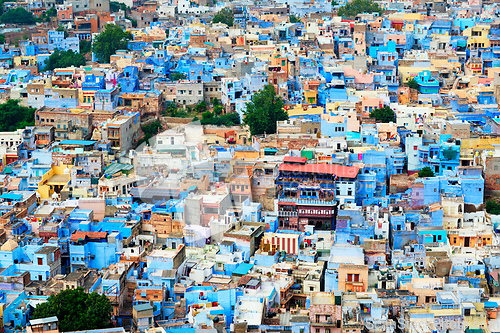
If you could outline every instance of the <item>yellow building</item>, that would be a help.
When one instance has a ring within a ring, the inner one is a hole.
[[[467,47],[471,49],[481,48],[486,47],[490,47],[490,42],[488,37],[490,30],[490,25],[477,25],[472,27],[471,27],[464,30],[463,35],[464,36],[468,37],[467,43]]]
[[[305,101],[310,104],[316,104],[317,102],[317,91],[313,90],[305,90],[304,93]]]
[[[70,171],[73,165],[63,165],[59,166],[53,166],[48,172],[43,175],[41,180],[38,184],[38,189],[37,191],[40,195],[40,199],[52,199],[55,194],[59,195],[61,191],[69,182],[71,178]]]
[[[19,67],[23,66],[26,67],[31,66],[35,66],[37,63],[37,56],[15,56],[14,59],[14,65],[15,67]]]
[[[324,108],[322,107],[313,106],[309,106],[301,104],[296,104],[293,106],[294,107],[287,110],[289,116],[308,116],[315,115],[319,116],[324,113]]]

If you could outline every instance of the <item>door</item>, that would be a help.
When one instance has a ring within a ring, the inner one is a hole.
[[[464,247],[469,247],[470,245],[470,239],[469,237],[465,237],[464,242]]]

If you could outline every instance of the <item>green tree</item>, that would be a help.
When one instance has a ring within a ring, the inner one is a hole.
[[[292,23],[301,23],[301,22],[300,18],[299,18],[294,15],[289,15],[289,22]]]
[[[236,113],[232,113],[219,116],[218,116],[213,113],[209,111],[207,111],[202,114],[201,124],[204,125],[228,126],[233,126],[241,124],[240,123],[240,119],[238,114]]]
[[[117,12],[120,10],[127,12],[127,8],[126,4],[118,2],[112,1],[110,3],[110,11],[113,12]]]
[[[2,23],[13,24],[25,25],[34,24],[36,23],[35,18],[32,13],[31,13],[27,11],[23,8],[21,7],[17,7],[17,8],[9,10],[9,11],[0,16],[0,20]]]
[[[233,26],[234,20],[234,13],[232,9],[230,8],[225,8],[221,10],[216,14],[215,14],[212,20],[212,23],[221,23],[225,24],[230,27]]]
[[[133,39],[132,34],[128,32],[123,31],[121,27],[117,25],[111,24],[107,24],[105,28],[95,39],[92,45],[92,50],[101,62],[109,63],[111,56],[116,53],[117,50],[124,49],[128,49],[128,41]]]
[[[4,3],[6,2],[8,2],[11,0],[0,0],[0,15],[4,13],[5,11],[5,7]]]
[[[49,297],[47,302],[39,304],[36,307],[33,315],[33,319],[55,316],[59,319],[59,329],[64,332],[107,328],[111,326],[111,317],[112,307],[107,296],[96,293],[86,293],[82,287],[75,289],[67,289]]]
[[[137,146],[138,146],[145,142],[148,143],[151,138],[156,135],[162,130],[163,130],[163,126],[160,120],[159,119],[155,119],[154,121],[148,123],[141,126],[141,129],[144,134],[144,136],[138,141]]]
[[[485,208],[487,213],[495,215],[500,215],[500,204],[498,201],[490,199],[486,202],[486,206]]]
[[[176,81],[183,80],[187,78],[185,74],[183,73],[174,72],[170,74],[170,78],[172,81]]]
[[[64,26],[60,25],[59,26],[56,30],[56,31],[63,32],[64,32],[64,38],[66,38],[70,35],[69,34],[67,30]]]
[[[51,8],[38,16],[36,19],[37,22],[50,22],[52,17],[56,17],[57,15],[57,9],[55,8]]]
[[[376,12],[382,14],[383,10],[379,6],[378,4],[370,0],[354,0],[351,2],[349,2],[345,5],[339,8],[338,13],[337,11],[338,16],[347,17],[354,17],[362,13],[372,13]]]
[[[14,131],[21,128],[25,128],[27,126],[33,126],[35,118],[35,108],[29,108],[19,105],[19,100],[9,99],[6,103],[0,104],[0,131]]]
[[[216,98],[215,98],[212,100],[213,110],[214,115],[218,116],[222,114],[224,110],[224,106],[220,104],[219,100]]]
[[[214,114],[218,116],[222,114],[224,110],[224,106],[223,106],[219,104],[215,106],[214,106],[213,110]]]
[[[388,106],[385,106],[381,108],[377,108],[371,112],[369,116],[370,118],[374,118],[378,121],[385,123],[393,122],[395,119],[395,114],[393,110]]]
[[[2,34],[0,34],[0,44],[5,44],[5,42],[6,40],[4,35]]]
[[[249,126],[252,135],[267,134],[271,134],[276,133],[277,125],[277,121],[288,120],[288,114],[284,109],[284,101],[277,95],[273,85],[267,85],[261,90],[253,95],[251,101],[246,104],[246,109],[244,116],[243,122]]]
[[[82,54],[86,54],[90,52],[91,50],[91,45],[92,47],[91,41],[87,40],[80,40],[79,45],[81,55]]]
[[[434,177],[435,175],[431,168],[429,167],[423,167],[418,173],[418,177]]]
[[[57,15],[57,9],[53,7],[54,8],[51,8],[45,12],[46,16],[51,17],[56,17]]]
[[[202,113],[206,111],[207,110],[207,106],[205,101],[203,101],[199,103],[195,106],[195,111],[198,113]]]
[[[64,51],[60,51],[56,48],[54,51],[46,61],[44,70],[53,70],[57,68],[64,68],[73,66],[78,67],[86,65],[86,59],[82,54],[74,52],[73,50]]]
[[[409,88],[418,90],[419,92],[420,88],[418,84],[414,78],[412,78],[408,80],[407,85]]]

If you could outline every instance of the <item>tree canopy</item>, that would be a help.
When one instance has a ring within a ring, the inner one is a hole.
[[[418,83],[412,78],[408,80],[407,85],[409,88],[418,90],[419,91],[420,89]]]
[[[223,23],[229,26],[233,26],[234,20],[234,13],[232,9],[230,8],[225,8],[221,10],[216,14],[215,14],[212,20],[212,23]]]
[[[246,109],[244,116],[243,122],[249,126],[252,135],[267,134],[271,134],[276,133],[277,125],[277,121],[288,120],[288,114],[284,109],[284,101],[277,95],[273,85],[267,85],[261,90],[253,95],[251,101],[246,104]]]
[[[117,12],[120,10],[124,11],[125,13],[127,10],[127,6],[126,4],[114,1],[111,1],[110,4],[110,11],[113,12]]]
[[[145,124],[141,126],[141,129],[144,134],[144,136],[138,141],[137,146],[141,146],[140,145],[145,142],[148,143],[150,139],[156,135],[161,131],[163,130],[163,126],[160,120],[156,119],[153,121]]]
[[[170,74],[170,79],[173,81],[177,81],[186,79],[188,77],[183,73],[174,72]]]
[[[27,25],[28,24],[35,24],[35,19],[32,13],[31,13],[27,11],[23,8],[21,7],[17,7],[17,8],[9,10],[9,11],[0,16],[0,20],[2,23],[13,24]]]
[[[86,59],[82,54],[74,52],[73,50],[64,51],[60,51],[56,48],[54,51],[46,61],[44,70],[53,70],[57,68],[64,68],[73,66],[78,67],[86,65]]]
[[[289,22],[292,23],[301,23],[301,22],[300,18],[299,18],[294,15],[289,15]]]
[[[6,103],[0,104],[0,131],[14,131],[21,128],[25,128],[27,126],[33,126],[35,117],[34,115],[36,110],[35,108],[30,108],[24,107],[20,105],[18,100],[9,99]]]
[[[429,167],[424,167],[418,172],[418,176],[421,177],[434,177],[435,175],[431,168]]]
[[[382,14],[383,10],[379,6],[378,4],[370,0],[354,0],[350,2],[339,8],[337,15],[344,17],[354,17],[362,13],[371,13],[376,12]]]
[[[201,124],[204,125],[228,126],[240,125],[240,119],[238,114],[236,113],[231,113],[219,116],[214,113],[216,112],[214,112],[207,111],[202,114]]]
[[[91,41],[87,40],[80,40],[79,43],[80,53],[83,54],[89,53],[91,51],[91,47],[92,45]]]
[[[128,32],[123,31],[121,27],[117,25],[112,24],[108,24],[105,28],[95,39],[92,46],[92,50],[95,54],[101,63],[102,62],[109,63],[111,56],[116,53],[117,50],[124,49],[128,49],[128,41],[133,39],[132,34]]]
[[[89,294],[85,292],[83,288],[67,289],[57,294],[53,295],[48,298],[48,302],[44,303],[38,304],[34,310],[33,319],[55,316],[59,319],[59,329],[63,332],[86,330],[99,329],[106,328],[111,326],[111,314],[112,308],[109,300],[105,295],[101,295],[94,292]]]
[[[385,123],[393,122],[395,119],[395,114],[393,110],[388,106],[384,106],[384,107],[373,110],[370,114],[370,118],[374,118],[378,121]]]
[[[51,8],[38,16],[35,20],[38,22],[50,22],[52,17],[56,17],[57,15],[57,9],[55,8]]]
[[[500,204],[498,201],[490,199],[491,200],[486,201],[486,206],[485,208],[487,213],[495,215],[500,215]]]

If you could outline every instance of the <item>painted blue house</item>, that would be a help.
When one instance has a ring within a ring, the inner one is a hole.
[[[440,85],[438,80],[432,77],[430,71],[424,71],[419,73],[419,75],[414,78],[419,87],[419,91],[424,94],[438,94],[440,89]]]
[[[118,78],[118,84],[121,90],[121,92],[134,92],[138,90],[139,89],[139,85],[138,68],[134,66],[126,66],[123,71],[123,75]]]

